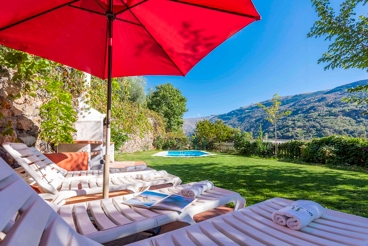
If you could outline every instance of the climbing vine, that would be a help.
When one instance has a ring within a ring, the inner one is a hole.
[[[39,94],[44,94],[44,103],[40,109],[40,115],[42,118],[40,138],[47,142],[51,142],[57,145],[60,142],[69,143],[73,141],[72,135],[75,131],[73,126],[77,119],[75,109],[78,103],[76,99],[81,94],[86,91],[84,83],[84,74],[81,72],[63,65],[35,56],[19,51],[0,46],[0,65],[13,71],[7,75],[9,76],[8,84],[15,85],[20,89],[14,94],[9,94],[7,100],[3,99],[1,104],[2,110],[12,100],[16,99],[22,96],[30,96],[34,97]],[[9,122],[1,134],[11,135],[14,130]],[[4,117],[0,113],[0,119]]]

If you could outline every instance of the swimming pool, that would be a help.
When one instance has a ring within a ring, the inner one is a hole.
[[[205,156],[214,155],[209,153],[208,152],[196,150],[174,150],[172,151],[163,151],[158,153],[152,156],[174,157],[201,157]]]

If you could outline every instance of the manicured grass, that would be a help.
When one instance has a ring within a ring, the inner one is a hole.
[[[328,208],[362,216],[368,217],[368,173],[363,171],[336,170],[331,168],[321,166],[311,165],[296,164],[274,160],[251,158],[235,155],[231,155],[218,153],[214,156],[194,158],[179,158],[157,157],[151,156],[158,151],[150,151],[131,154],[116,154],[116,160],[143,160],[151,167],[157,170],[165,170],[170,173],[179,176],[184,183],[203,180],[211,180],[216,186],[235,191],[239,193],[246,198],[247,205],[251,205],[274,197],[280,197],[295,200],[304,199],[313,200]]]

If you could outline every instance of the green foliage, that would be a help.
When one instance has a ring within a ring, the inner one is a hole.
[[[297,140],[293,140],[291,141],[279,144],[278,147],[279,152],[278,155],[279,158],[292,159],[301,159],[302,157],[302,152],[305,151],[308,142],[304,141]]]
[[[187,137],[182,133],[176,132],[178,133],[169,132],[171,133],[168,133],[164,136],[159,136],[154,140],[153,144],[156,149],[169,150],[179,150],[188,149],[189,143],[189,141]]]
[[[225,141],[232,141],[234,137],[234,134],[237,130],[228,126],[224,124],[222,120],[218,120],[213,123],[208,120],[205,120],[197,122],[195,132],[195,136],[197,143],[195,143],[199,146],[203,146],[206,145],[206,148],[212,150],[217,148],[218,144],[219,144]]]
[[[35,91],[42,83],[44,79],[49,73],[51,69],[52,63],[48,60],[37,57],[24,52],[14,50],[0,45],[0,64],[8,68],[14,69],[15,72],[11,80],[19,85],[21,85],[23,90],[31,95],[35,96]]]
[[[271,105],[268,107],[260,103],[257,105],[260,107],[266,112],[267,116],[266,120],[270,122],[270,123],[274,125],[275,140],[277,140],[277,120],[283,117],[291,114],[291,111],[289,110],[279,113],[279,108],[281,104],[280,100],[279,99],[279,95],[277,94],[275,94],[272,99],[272,105]],[[277,157],[277,146],[276,144],[275,154]],[[262,147],[262,152],[263,150],[263,145]]]
[[[252,134],[244,131],[240,132],[240,131],[236,133],[234,137],[234,148],[240,153],[244,155],[249,155],[251,154],[250,149],[251,144],[250,140],[252,139]]]
[[[134,76],[136,77],[127,77],[123,79],[126,79],[129,83],[130,84],[129,91],[129,100],[133,103],[137,105],[144,106],[146,106],[146,91],[145,93],[146,80],[142,77]]]
[[[166,132],[178,132],[182,131],[183,119],[182,119],[185,112],[187,112],[186,105],[186,98],[181,94],[180,90],[176,89],[170,83],[156,86],[156,90],[148,92],[147,103],[147,107],[152,110],[160,114],[165,120]]]
[[[119,149],[128,138],[128,134],[138,134],[142,136],[150,131],[155,131],[155,130],[160,131],[160,120],[158,116],[153,114],[153,113],[142,105],[132,102],[130,98],[130,91],[132,79],[127,78],[112,79],[112,99],[111,139],[115,144],[115,148]],[[91,82],[90,99],[90,105],[97,110],[101,112],[106,112],[107,98],[107,85],[106,81],[92,76]],[[151,116],[156,119],[157,124],[154,128],[147,117]],[[153,134],[157,136],[156,132]]]
[[[313,5],[320,19],[316,21],[308,34],[308,37],[320,37],[325,36],[325,40],[332,41],[327,52],[323,53],[322,58],[318,59],[318,63],[328,63],[325,69],[344,68],[344,69],[355,68],[368,70],[368,37],[367,33],[368,27],[368,17],[363,15],[356,16],[355,10],[357,6],[361,5],[363,6],[367,4],[368,0],[345,0],[340,6],[340,10],[338,15],[331,6],[330,1],[326,0],[312,0]],[[364,98],[355,96],[345,98],[345,102],[360,104],[368,102],[366,94]],[[367,92],[368,88],[368,84],[347,90],[351,93],[358,92]],[[368,110],[362,113],[367,114]]]
[[[328,136],[330,137],[316,138],[311,141],[291,141],[284,143],[278,145],[279,152],[277,157],[287,159],[298,159],[308,163],[317,163],[333,165],[335,166],[340,165],[358,166],[366,168],[368,167],[368,140],[360,138],[355,138],[343,136]],[[252,141],[248,138],[248,134],[243,132],[235,136],[234,147],[242,154],[247,156],[254,155],[262,157],[271,157],[276,145],[268,142]]]
[[[367,104],[368,102],[367,91],[368,93],[368,85],[359,85],[358,87],[346,89],[350,93],[356,94],[350,97],[343,98],[343,102],[344,101],[348,103],[353,103],[359,105],[363,104]],[[367,115],[368,113],[368,111],[366,110],[362,112],[363,115]],[[360,94],[359,96],[357,95]]]
[[[351,68],[368,69],[368,37],[367,33],[368,25],[368,20],[367,16],[361,15],[356,17],[355,9],[360,4],[365,5],[368,1],[368,0],[345,0],[340,6],[340,10],[337,15],[332,7],[329,0],[311,0],[315,8],[319,18],[315,23],[308,34],[308,37],[320,37],[324,36],[325,40],[332,41],[328,48],[327,52],[323,53],[322,58],[318,59],[318,63],[328,63],[325,69],[343,68],[346,69]]]
[[[331,136],[327,137],[318,139],[314,139],[310,142],[306,143],[306,147],[302,150],[302,159],[307,162],[339,165],[353,165],[365,167],[368,167],[368,142],[366,139],[346,137],[342,136]]]
[[[64,143],[72,143],[73,141],[72,133],[76,132],[73,126],[77,119],[77,114],[73,108],[72,99],[72,95],[68,92],[64,90],[64,83],[59,80],[53,79],[45,86],[45,90],[49,93],[49,99],[46,103],[41,106],[40,111],[40,115],[43,119],[41,126],[42,131],[41,131],[39,136],[44,140],[57,146],[59,142]]]
[[[84,86],[84,74],[81,72],[63,65],[22,52],[10,49],[0,45],[0,64],[15,71],[9,82],[15,84],[21,88],[18,94],[8,96],[7,100],[13,100],[20,97],[20,92],[24,95],[34,96],[38,93],[42,92],[46,92],[45,101],[40,110],[40,114],[42,119],[40,138],[48,142],[52,142],[56,145],[60,142],[72,142],[72,133],[75,132],[74,128],[74,124],[76,120],[76,112],[74,108],[79,104],[74,98],[78,97],[86,90]],[[12,134],[9,128],[4,133]]]

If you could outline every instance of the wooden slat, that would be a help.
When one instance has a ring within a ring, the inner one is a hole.
[[[113,197],[112,199],[104,199],[101,201],[101,205],[109,218],[115,223],[119,225],[123,225],[127,224],[132,223],[132,221],[121,214],[115,206],[114,204],[116,204],[116,200],[115,202]]]
[[[288,228],[285,226],[281,226],[275,223],[271,220],[271,213],[268,213],[263,210],[259,209],[259,205],[255,206],[251,206],[248,210],[239,210],[239,212],[244,213],[254,219],[256,219],[260,222],[265,225],[266,228],[272,228],[280,232],[301,239],[299,240],[303,240],[311,242],[315,244],[322,245],[327,245],[331,244],[331,241],[320,237],[308,234],[302,233],[301,232],[301,231],[292,230]],[[340,245],[342,244],[336,242],[335,245]],[[273,236],[276,235],[278,236],[278,234],[273,234]],[[293,240],[288,241],[293,243]],[[287,237],[285,237],[286,241]]]
[[[60,216],[64,219],[69,226],[75,230],[77,230],[75,224],[74,225],[73,210],[73,205],[64,205],[59,207],[59,211],[58,212]]]
[[[38,157],[34,155],[30,155],[32,156],[28,156],[23,158],[26,163],[29,164],[33,163],[37,161],[40,161]]]
[[[194,241],[198,244],[203,245],[219,245],[228,246],[239,245],[228,238],[226,237],[220,232],[210,223],[204,223],[201,225],[194,225],[187,228],[185,230],[184,234],[188,235]],[[173,237],[177,237],[179,241],[181,238],[181,236],[173,235]]]
[[[10,146],[15,150],[21,150],[28,149],[27,145],[26,145],[22,143],[9,143],[9,147]]]
[[[101,201],[91,201],[90,203],[89,201],[88,207],[95,220],[96,223],[101,230],[106,230],[111,228],[116,227],[116,224],[111,221],[105,214],[101,207],[100,202]]]
[[[368,230],[368,219],[366,218],[354,216],[353,218],[347,219],[341,217],[335,216],[337,215],[332,215],[333,213],[330,214],[330,212],[337,212],[335,211],[327,210],[327,211],[328,212],[321,217],[326,221],[334,222],[339,224],[349,226],[347,225],[355,226],[366,229]],[[361,220],[361,219],[365,219],[366,220]]]
[[[0,198],[0,231],[2,231],[8,223],[18,211],[21,207],[27,200],[31,196],[35,193],[31,190],[26,190],[22,189],[26,185],[22,179],[18,179],[10,184],[5,186],[6,187],[1,187]],[[0,169],[1,176],[8,171],[6,170]],[[1,184],[5,183],[4,179],[1,179]],[[14,171],[12,175],[15,175]],[[8,170],[12,171],[10,168]]]
[[[314,242],[314,244],[297,237],[284,233],[276,228],[284,228],[274,223],[274,227],[270,226],[266,226],[270,221],[265,219],[262,217],[252,213],[249,211],[237,211],[230,214],[234,219],[236,226],[245,224],[252,227],[259,232],[258,234],[254,231],[253,235],[257,235],[257,239],[264,242],[271,242],[273,241],[272,237],[287,242],[291,243],[292,242],[297,245],[309,246],[316,245]],[[271,237],[267,235],[273,235]]]
[[[84,189],[89,189],[90,188],[89,184],[89,180],[81,180],[81,188]]]
[[[97,230],[94,226],[89,218],[89,217],[84,204],[75,204],[73,208],[75,222],[76,222],[77,231],[83,235],[88,235],[88,234],[97,232]]]
[[[23,211],[13,227],[10,230],[2,243],[5,245],[23,245],[26,241],[28,245],[38,245],[45,227],[50,215],[51,210],[45,202],[41,199],[37,199],[35,202],[30,205],[30,207]],[[35,198],[39,197],[35,194],[34,194]]]
[[[43,245],[48,246],[46,245],[59,246],[63,246],[68,245],[73,235],[71,229],[65,224],[61,222],[64,222],[59,220],[61,219],[56,217],[50,224],[49,226],[44,232],[40,241],[41,241],[39,245],[41,246]]]
[[[129,219],[133,221],[137,221],[144,220],[145,218],[145,217],[139,214],[133,210],[128,206],[124,204],[118,202],[114,204],[117,209],[118,209],[120,213]]]
[[[63,181],[61,185],[60,191],[66,191],[70,190],[70,182],[68,181]]]
[[[213,218],[215,219],[211,220],[212,224],[216,229],[229,238],[233,241],[239,244],[251,245],[253,246],[260,245],[258,246],[265,245],[246,234],[238,230],[227,223],[226,222],[223,218]],[[272,245],[290,245],[277,240],[273,240],[275,241],[269,242]],[[251,229],[250,227],[247,229]],[[253,232],[255,231],[254,229]]]
[[[16,151],[21,155],[22,158],[30,156],[34,156],[34,153],[27,148],[28,149],[20,149]]]
[[[73,190],[78,190],[79,188],[79,186],[80,180],[71,180],[70,185],[70,189]]]
[[[90,188],[94,188],[98,187],[97,184],[97,182],[95,178],[91,178],[89,181],[89,184]]]

